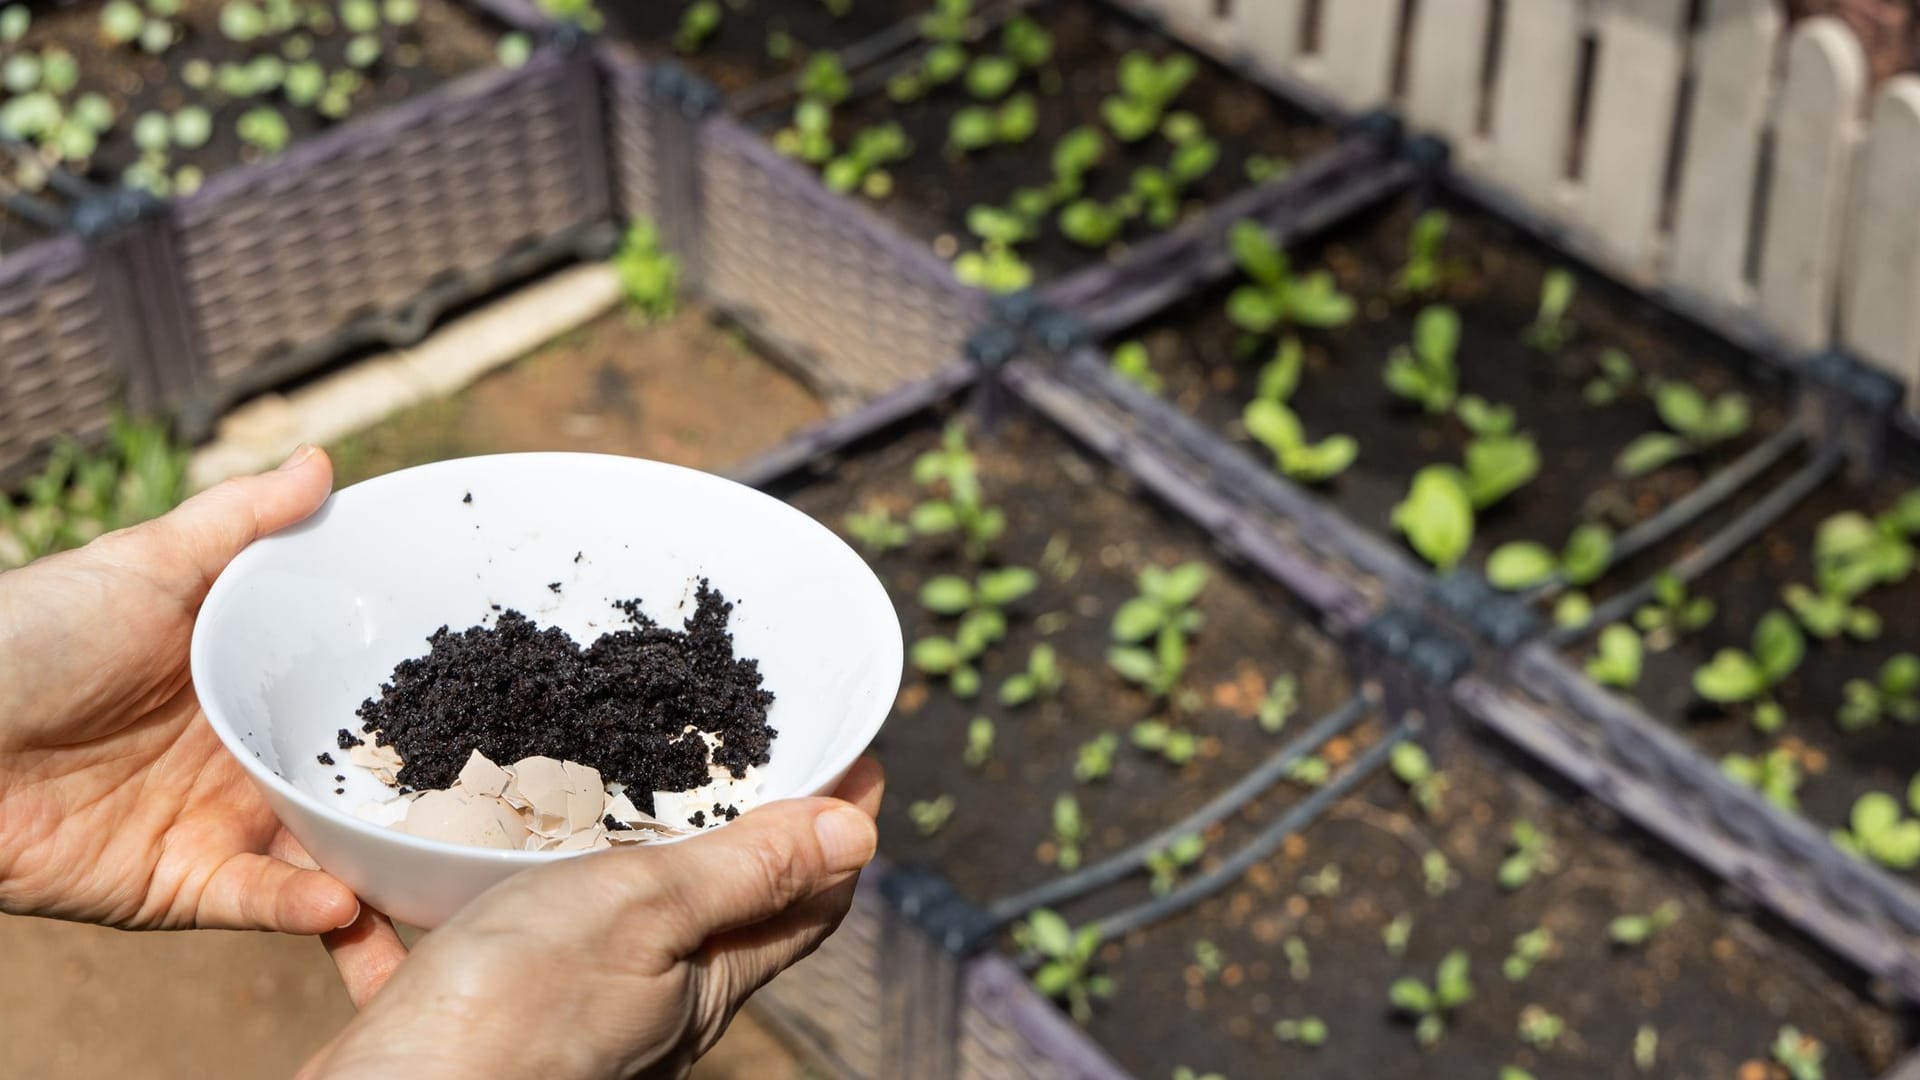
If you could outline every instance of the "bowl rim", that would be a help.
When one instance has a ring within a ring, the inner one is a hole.
[[[766,800],[770,802],[807,797],[838,782],[867,749],[892,712],[904,671],[905,645],[897,609],[872,566],[843,539],[811,515],[763,491],[721,475],[653,459],[601,453],[550,451],[479,455],[448,459],[395,470],[333,491],[322,505],[329,518],[352,511],[372,490],[404,482],[418,482],[425,474],[470,470],[501,462],[545,464],[557,467],[624,468],[640,474],[677,474],[767,508],[775,516],[789,517],[793,530],[815,531],[851,558],[863,573],[854,576],[853,592],[866,592],[893,632],[882,636],[879,672],[894,671],[892,688],[848,714],[858,721],[844,725],[828,748],[828,756],[797,788],[799,793]],[[259,784],[308,811],[352,831],[404,849],[501,862],[536,864],[578,857],[593,851],[560,852],[493,849],[420,837],[367,821],[303,790],[260,759],[239,739],[238,730],[221,708],[196,691],[201,713],[230,756]],[[277,538],[295,530],[326,528],[311,518],[251,543],[220,572],[197,612],[190,642],[189,673],[195,688],[211,680],[211,613],[217,614],[270,552]]]

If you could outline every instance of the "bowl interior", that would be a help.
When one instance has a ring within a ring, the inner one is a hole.
[[[867,745],[892,705],[903,665],[900,627],[885,590],[860,558],[826,528],[776,499],[721,478],[655,462],[581,454],[523,454],[458,460],[404,470],[337,492],[310,521],[251,546],[220,577],[201,612],[194,633],[192,665],[196,688],[215,729],[255,772],[341,814],[391,792],[345,762],[335,743],[340,728],[360,731],[355,709],[387,679],[397,661],[427,652],[426,637],[444,624],[460,630],[492,617],[495,604],[565,630],[583,644],[625,623],[611,602],[638,597],[654,620],[676,627],[693,610],[695,585],[704,576],[732,602],[737,655],[757,659],[775,701],[768,715],[776,731],[771,762],[760,774],[767,799],[811,794],[835,779]],[[318,763],[330,751],[339,765]]]

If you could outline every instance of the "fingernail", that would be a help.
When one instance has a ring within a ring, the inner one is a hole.
[[[360,917],[362,910],[360,903],[357,903],[352,917],[335,929],[343,930],[351,927],[356,924]]]
[[[877,839],[874,823],[862,812],[851,806],[843,806],[822,812],[815,820],[815,830],[830,872],[841,873],[856,870],[866,865],[874,855]]]
[[[302,465],[312,457],[317,449],[313,443],[301,443],[278,467],[279,472],[295,469]]]

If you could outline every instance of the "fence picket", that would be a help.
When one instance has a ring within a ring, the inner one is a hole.
[[[1353,109],[1370,108],[1385,103],[1391,89],[1393,61],[1400,30],[1400,0],[1338,0],[1323,7],[1321,34],[1321,70],[1324,87],[1342,104]]]
[[[1866,78],[1866,65],[1861,47],[1846,25],[1833,17],[1819,16],[1802,23],[1792,35],[1775,130],[1772,177],[1760,270],[1759,315],[1788,345],[1802,350],[1827,345],[1832,327],[1849,169]]]
[[[1860,162],[1842,289],[1842,338],[1850,348],[1908,385],[1910,398],[1920,403],[1920,216],[1913,213],[1914,193],[1920,189],[1920,75],[1899,75],[1884,87],[1875,105]]]
[[[1746,265],[1761,138],[1769,108],[1775,53],[1783,21],[1775,0],[1708,0],[1704,24],[1696,39],[1695,83],[1681,159],[1669,277],[1683,288],[1715,305],[1742,306],[1748,299]]]
[[[1259,63],[1277,73],[1293,73],[1298,56],[1308,0],[1235,0],[1230,11],[1228,31],[1235,45],[1246,50]]]
[[[1457,149],[1464,149],[1477,135],[1490,0],[1423,0],[1417,5],[1410,27],[1409,71],[1405,109],[1415,127],[1435,132],[1453,142]]]
[[[1525,0],[1507,5],[1495,85],[1491,135],[1484,170],[1490,179],[1513,189],[1544,209],[1560,206],[1580,56],[1580,0]]]
[[[1599,48],[1581,188],[1581,212],[1584,222],[1625,273],[1647,277],[1653,269],[1666,169],[1685,54],[1685,20],[1687,0],[1618,0],[1599,13]]]

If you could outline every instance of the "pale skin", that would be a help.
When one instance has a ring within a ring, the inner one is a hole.
[[[313,862],[284,829],[205,722],[188,674],[189,639],[196,611],[217,574],[247,543],[307,518],[332,489],[327,455],[311,447],[298,450],[278,471],[222,483],[161,518],[0,576],[0,910],[136,929],[222,928],[322,935],[361,1014],[303,1070],[302,1077],[536,1075],[550,1079],[681,1075],[712,1045],[747,995],[819,944],[847,911],[858,871],[874,854],[882,776],[870,760],[855,766],[833,798],[780,801],[683,844],[600,853],[528,871],[489,891],[408,953],[391,924]]]

